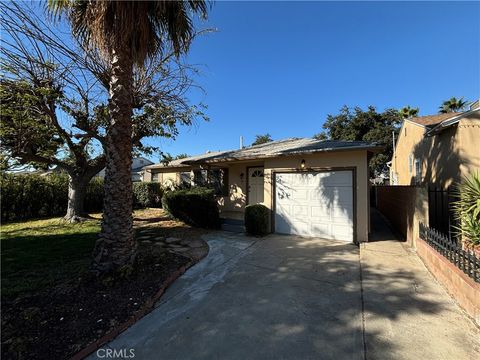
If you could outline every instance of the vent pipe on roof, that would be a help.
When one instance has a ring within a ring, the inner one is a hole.
[[[244,148],[243,141],[243,136],[240,136],[240,149],[243,149]]]

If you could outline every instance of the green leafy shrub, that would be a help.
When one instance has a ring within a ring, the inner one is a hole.
[[[152,182],[137,182],[133,184],[133,199],[135,208],[156,207],[161,207],[161,202],[163,194],[163,190],[160,183]]]
[[[194,187],[190,189],[176,190],[165,193],[162,200],[163,207],[170,215],[191,225],[206,228],[219,228],[220,226],[219,212],[214,194],[214,190],[200,187]]]
[[[263,236],[269,233],[269,216],[270,212],[268,208],[261,204],[257,204],[253,205],[249,205],[245,207],[245,225],[247,233],[256,236]]]
[[[465,177],[462,182],[455,187],[455,192],[454,194],[457,199],[453,204],[454,215],[459,224],[457,228],[458,234],[462,239],[475,245],[480,245],[480,177],[477,172],[469,177]]]
[[[34,218],[53,216],[62,216],[66,213],[68,197],[68,175],[61,173],[59,174],[55,173],[44,176],[36,174],[21,174],[3,173],[0,175],[1,197],[1,217],[2,221],[22,220]],[[84,206],[86,211],[91,212],[98,212],[102,210],[103,204],[103,179],[94,178],[88,186]]]
[[[18,175],[14,174],[2,173],[0,177],[1,195],[1,218],[3,221],[8,220],[17,220],[47,216],[63,215],[66,211],[68,194],[68,176],[61,174],[52,174],[48,176],[42,176],[35,174],[24,174]]]
[[[84,209],[87,213],[96,212],[101,212],[103,208],[104,192],[104,180],[99,177],[94,177],[89,183],[86,191],[84,205]]]

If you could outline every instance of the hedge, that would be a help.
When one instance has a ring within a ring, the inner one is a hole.
[[[268,227],[269,223],[269,209],[265,206],[261,204],[256,204],[254,205],[249,205],[245,207],[245,227],[247,233],[256,236],[263,236],[270,232]]]
[[[0,175],[1,197],[1,221],[23,220],[27,219],[54,216],[62,216],[66,213],[68,197],[68,175],[55,173],[45,176],[41,176],[37,174],[19,174],[3,173]],[[85,210],[91,212],[97,212],[102,210],[103,198],[103,182],[99,179],[95,179],[88,185],[85,203]]]
[[[21,220],[52,216],[62,216],[66,214],[68,198],[68,175],[63,173],[55,173],[44,176],[36,174],[24,174],[0,173],[1,197],[1,221]],[[133,183],[133,204],[134,208],[161,207],[161,199],[164,192],[159,183]],[[90,213],[103,211],[104,183],[102,178],[95,177],[90,182],[87,188],[84,205],[84,210]]]
[[[161,207],[161,202],[163,194],[163,190],[160,183],[152,182],[134,182],[133,185],[133,194],[134,208],[157,207]]]
[[[198,187],[193,187],[195,188],[180,190],[176,190],[165,193],[162,199],[163,208],[173,217],[183,221],[188,224],[199,227],[208,228],[220,228],[220,223],[219,212],[215,198],[213,189]]]

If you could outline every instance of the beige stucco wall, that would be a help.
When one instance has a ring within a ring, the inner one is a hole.
[[[460,176],[466,176],[476,171],[480,173],[480,111],[466,118],[461,120],[458,126],[459,139],[458,146],[458,151],[462,158],[460,165]]]
[[[409,185],[414,184],[414,173],[410,173],[408,167],[409,155],[413,154],[414,158],[420,159],[422,164],[422,185],[434,185],[445,188],[460,180],[464,176],[480,170],[480,113],[476,112],[460,120],[459,124],[450,127],[432,136],[427,137],[423,136],[424,128],[405,121],[404,127],[407,131],[407,137],[402,133],[399,137],[394,158],[392,160],[392,171],[398,174],[398,185]]]
[[[265,186],[264,203],[268,208],[272,209],[273,205],[272,189],[272,172],[285,170],[300,169],[300,164],[303,158],[306,163],[306,168],[321,169],[343,167],[356,167],[356,241],[361,242],[368,241],[369,207],[369,187],[368,176],[367,151],[347,151],[345,152],[339,152],[321,153],[313,155],[309,155],[286,157],[282,157],[265,160],[264,164],[265,168]]]
[[[264,166],[264,203],[271,211],[273,206],[272,191],[272,172],[276,171],[300,169],[300,162],[305,158],[307,170],[312,170],[345,167],[354,167],[356,171],[356,235],[357,241],[363,242],[368,240],[369,222],[369,189],[367,155],[367,151],[344,151],[346,152],[321,153],[310,155],[281,157],[252,162],[241,162],[216,164],[217,167],[228,167],[229,195],[218,199],[219,207],[224,216],[236,218],[241,217],[247,202],[247,185],[248,167]],[[179,181],[179,173],[186,169],[156,169],[156,172],[162,172],[163,182],[172,181]]]
[[[409,171],[409,157],[413,152],[414,146],[420,143],[424,136],[425,128],[409,121],[405,121],[398,136],[397,143],[392,161],[390,179],[394,179],[396,174],[397,181],[398,181],[396,185],[408,185],[413,184],[414,173]]]
[[[263,166],[263,161],[255,161],[253,162],[238,162],[233,164],[229,163],[220,166],[228,167],[229,174],[228,178],[229,184],[229,196],[219,198],[220,212],[243,212],[245,207],[247,204],[247,187],[248,167]]]

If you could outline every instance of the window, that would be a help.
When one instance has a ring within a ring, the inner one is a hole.
[[[159,173],[152,173],[152,182],[159,182]]]
[[[413,172],[413,154],[410,154],[408,160],[408,168],[409,174],[412,174]]]
[[[415,182],[416,184],[420,184],[422,179],[422,174],[421,163],[420,159],[415,159]]]
[[[181,172],[180,175],[180,185],[186,185],[190,186],[192,181],[191,180],[191,173],[189,172]]]
[[[214,169],[208,171],[208,183],[215,191],[215,195],[220,196],[228,196],[228,169],[224,168]]]
[[[195,170],[194,173],[194,185],[197,186],[205,186],[207,183],[208,176],[207,175],[207,171],[205,170]]]

